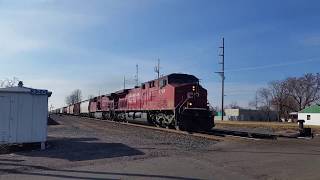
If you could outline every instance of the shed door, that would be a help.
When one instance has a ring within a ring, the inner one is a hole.
[[[0,96],[0,144],[3,143],[5,143],[9,141],[10,121],[10,105],[11,107],[10,101],[10,97],[4,96]]]

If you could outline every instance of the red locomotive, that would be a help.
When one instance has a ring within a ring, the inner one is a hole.
[[[178,128],[182,130],[206,130],[211,129],[214,125],[213,119],[208,108],[207,99],[207,91],[199,83],[199,79],[192,75],[175,73],[141,84],[141,86],[130,89],[126,89],[109,94],[96,97],[89,100],[88,109],[79,108],[81,103],[77,103],[76,105],[72,105],[74,115],[82,115],[86,114],[91,117],[121,121],[128,121],[142,123],[146,123],[162,127],[174,128]]]

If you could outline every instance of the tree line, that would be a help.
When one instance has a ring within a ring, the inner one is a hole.
[[[19,81],[20,80],[16,77],[12,77],[14,78],[7,78],[3,80],[0,80],[0,85],[1,89],[3,87],[7,88],[5,87],[13,87],[17,85]]]
[[[71,105],[76,103],[81,102],[82,98],[82,93],[80,89],[77,89],[73,91],[72,92],[71,94],[67,96],[65,100],[67,105]]]
[[[67,105],[71,105],[82,101],[83,99],[82,91],[80,89],[77,89],[73,90],[67,97],[66,95],[65,101]],[[93,99],[94,97],[94,95],[91,95],[91,94],[87,96],[87,99]]]
[[[316,104],[320,102],[320,73],[315,74],[309,73],[299,77],[290,77],[283,80],[273,81],[267,84],[269,86],[257,90],[255,100],[249,103],[250,106],[255,108],[266,112],[277,111],[279,115],[279,121],[281,117],[288,120],[290,112],[297,112],[302,110],[311,105]]]

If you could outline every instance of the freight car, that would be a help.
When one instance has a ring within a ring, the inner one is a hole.
[[[157,79],[142,83],[141,86],[130,89],[125,89],[109,94],[98,96],[86,101],[67,107],[68,111],[67,114],[79,115],[87,115],[91,117],[119,121],[125,121],[150,124],[161,127],[172,128],[178,128],[182,130],[206,130],[211,129],[214,125],[213,118],[208,108],[207,91],[199,83],[199,79],[192,75],[174,73]],[[81,112],[77,112],[79,108]]]
[[[89,105],[89,100],[85,100],[85,101],[80,102],[80,115],[83,116],[89,116],[89,107],[88,109]]]
[[[63,114],[68,114],[68,111],[69,107],[63,107]]]
[[[80,103],[82,102],[79,102],[74,104],[73,113],[74,115],[79,116],[80,114]]]

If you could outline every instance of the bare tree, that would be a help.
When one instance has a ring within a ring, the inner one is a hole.
[[[301,110],[311,105],[319,102],[320,98],[320,74],[307,74],[301,77],[291,77],[281,81],[275,81],[271,82],[267,88],[263,88],[257,91],[257,95],[259,104],[258,109],[264,110],[267,113],[272,110],[276,110],[279,115],[279,119],[282,118],[288,119],[290,112],[296,112]]]
[[[289,105],[288,102],[289,94],[286,81],[274,81],[270,83],[269,84],[269,89],[271,94],[271,98],[272,98],[271,104],[278,113],[278,120],[280,120],[282,115],[282,117],[286,117],[288,113],[286,113],[286,109]]]
[[[69,105],[74,104],[78,102],[81,102],[82,97],[82,93],[80,89],[77,89],[73,91],[70,95],[66,97],[66,104]]]
[[[297,105],[297,107],[296,111],[299,111],[306,108],[306,107],[318,102],[319,102],[320,98],[320,75],[318,74],[307,74],[302,77],[296,78],[289,78],[285,81],[287,81],[289,94],[293,99]]]
[[[270,116],[272,109],[272,99],[273,101],[271,90],[268,88],[262,88],[257,91],[257,96],[259,103],[260,101],[260,107],[259,105],[258,109],[263,111],[266,115],[269,121],[270,121]]]
[[[13,79],[6,78],[5,80],[0,80],[0,87],[11,87],[16,86],[19,81],[19,79],[15,77],[11,78]]]
[[[258,109],[259,103],[258,99],[258,95],[256,92],[255,99],[249,102],[248,105],[250,107],[254,108],[256,111]]]
[[[260,102],[260,106],[266,106],[270,108],[271,110],[271,105],[272,97],[271,92],[269,88],[262,88],[257,91],[258,101]]]
[[[227,106],[227,107],[233,109],[237,109],[242,108],[237,104],[238,103],[234,101]]]

